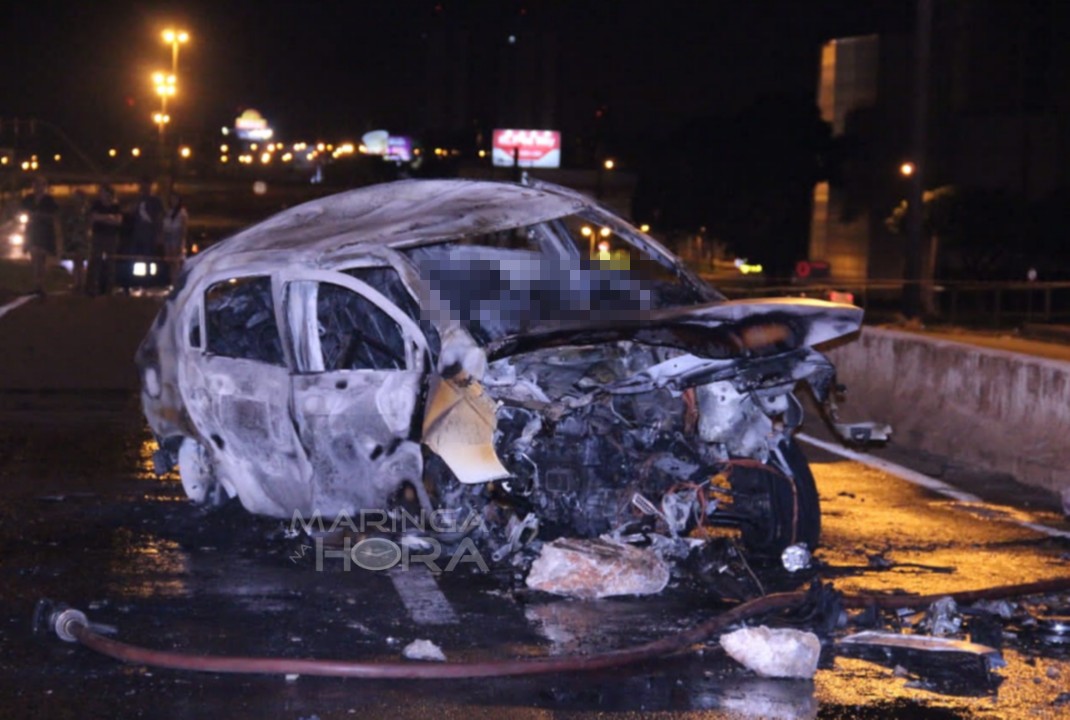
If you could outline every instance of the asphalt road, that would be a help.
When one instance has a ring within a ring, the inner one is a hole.
[[[346,718],[351,717],[527,717],[661,714],[667,717],[1060,717],[1070,713],[1059,697],[1070,688],[1069,646],[1030,642],[1028,617],[1048,610],[1070,612],[1070,596],[1033,599],[996,637],[1007,663],[990,687],[968,679],[963,688],[929,683],[925,677],[826,650],[815,681],[762,680],[734,663],[713,643],[704,652],[610,672],[496,680],[444,681],[377,681],[200,674],[124,665],[47,634],[34,634],[31,620],[35,605],[44,596],[85,610],[92,620],[117,626],[120,639],[149,646],[212,653],[396,660],[412,639],[431,639],[452,659],[513,657],[597,651],[653,639],[699,622],[723,607],[693,589],[674,583],[662,597],[577,602],[511,593],[500,577],[458,573],[434,577],[370,572],[325,560],[321,572],[302,538],[286,538],[285,523],[250,517],[237,507],[209,513],[185,503],[176,477],[156,478],[151,471],[151,440],[133,396],[123,392],[41,393],[0,392],[0,588],[0,716],[29,718],[166,717]],[[1059,527],[1058,517],[987,504],[956,502],[877,470],[810,449],[824,507],[825,546],[817,553],[819,576],[842,591],[939,592],[1065,576],[1070,572],[1070,543],[1016,524],[1032,520]]]

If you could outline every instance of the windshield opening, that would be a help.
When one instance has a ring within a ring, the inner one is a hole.
[[[433,245],[410,248],[403,252],[415,263],[431,291],[430,313],[437,322],[458,321],[483,343],[507,336],[568,326],[598,325],[642,320],[650,310],[704,303],[711,299],[709,291],[694,283],[671,259],[646,248],[627,225],[591,211],[541,223],[487,234],[475,234]]]

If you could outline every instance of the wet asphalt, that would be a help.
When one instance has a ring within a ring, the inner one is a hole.
[[[581,602],[511,592],[508,577],[462,572],[433,577],[369,572],[325,557],[320,571],[307,540],[287,536],[287,522],[251,517],[234,505],[210,512],[186,503],[176,476],[157,478],[152,471],[152,442],[134,397],[126,393],[0,393],[0,717],[29,718],[273,718],[638,716],[689,717],[953,718],[1070,717],[1070,644],[1040,640],[1029,619],[1047,613],[1070,614],[1070,596],[1034,598],[1019,606],[1013,619],[985,627],[1008,663],[992,677],[942,685],[928,677],[923,657],[919,670],[869,662],[827,648],[814,681],[761,680],[732,662],[714,643],[697,653],[607,672],[512,679],[433,681],[376,681],[324,678],[201,674],[122,664],[33,628],[34,607],[42,597],[65,602],[118,629],[118,639],[147,646],[204,653],[399,660],[403,646],[416,639],[432,640],[452,659],[497,658],[592,652],[635,644],[686,628],[725,607],[686,583],[673,583],[663,596]],[[959,503],[908,484],[895,477],[811,448],[811,457],[824,508],[824,547],[817,553],[817,576],[844,592],[944,592],[1069,575],[1070,543],[1023,527],[1014,521],[1036,521],[1067,529],[1054,513],[998,505]],[[917,618],[905,613],[900,622],[908,626]]]

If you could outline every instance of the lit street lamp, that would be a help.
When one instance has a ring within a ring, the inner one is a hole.
[[[165,29],[162,34],[162,38],[164,42],[171,45],[172,49],[172,74],[177,76],[178,72],[178,64],[179,46],[189,41],[189,33],[183,30]]]
[[[596,173],[595,182],[595,195],[597,199],[601,199],[603,194],[603,171],[607,172],[612,171],[615,167],[615,161],[610,158],[606,158],[602,163],[596,164],[595,175]]]
[[[169,162],[169,154],[166,148],[164,125],[171,120],[167,115],[167,98],[176,96],[178,70],[179,46],[190,41],[190,35],[186,30],[167,28],[161,34],[162,41],[171,46],[172,62],[170,74],[162,77],[162,81],[156,80],[157,93],[161,96],[161,112],[166,118],[165,122],[159,123],[160,133],[160,158],[161,166],[165,167]],[[162,72],[156,76],[163,76]]]
[[[161,109],[162,113],[166,111],[167,98],[174,97],[177,93],[177,80],[175,75],[162,72],[155,72],[152,77],[156,94],[160,96],[162,104]]]
[[[159,149],[159,157],[161,164],[165,162],[166,154],[166,146],[165,129],[171,118],[167,112],[167,99],[175,96],[177,92],[177,81],[175,75],[159,71],[152,74],[152,78],[156,94],[161,98],[161,110],[153,115],[153,121],[158,127]]]

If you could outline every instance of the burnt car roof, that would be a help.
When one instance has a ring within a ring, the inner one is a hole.
[[[406,180],[361,188],[317,199],[286,210],[244,230],[207,250],[194,259],[198,273],[210,272],[214,266],[233,267],[236,259],[265,259],[285,253],[288,262],[305,262],[315,265],[328,265],[365,250],[381,247],[398,248],[432,243],[475,232],[486,233],[539,222],[573,213],[594,204],[577,194],[543,184],[533,187],[501,182],[476,180]]]

